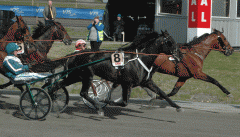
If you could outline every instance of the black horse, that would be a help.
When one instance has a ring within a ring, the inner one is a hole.
[[[94,76],[95,75],[112,82],[115,84],[120,84],[123,90],[122,95],[122,99],[118,102],[110,101],[106,103],[112,105],[126,107],[130,96],[131,88],[138,86],[145,87],[150,89],[165,99],[171,106],[176,108],[178,112],[182,108],[170,100],[163,91],[153,82],[151,78],[154,72],[150,73],[145,70],[145,68],[149,70],[153,64],[157,56],[161,51],[163,46],[171,43],[168,38],[155,32],[152,32],[147,34],[141,35],[136,37],[131,45],[127,47],[118,49],[125,52],[125,59],[131,62],[126,63],[122,69],[115,69],[112,65],[111,60],[106,60],[91,66],[77,69],[73,70],[68,76],[68,77],[60,82],[56,88],[61,88],[61,87],[70,85],[74,83],[82,81],[82,89],[80,95],[91,103],[97,109],[100,114],[104,114],[100,104],[96,102],[88,96],[88,91]],[[85,54],[74,53],[77,55],[70,59],[72,60],[68,65],[68,69],[71,69],[75,67],[101,59],[110,57],[112,53],[101,52],[95,53],[90,52],[86,50],[82,52]],[[128,52],[136,52],[136,48],[140,52],[139,54],[133,53]],[[148,55],[141,54],[141,53],[150,54]],[[140,64],[141,60],[144,65]],[[130,61],[130,59],[135,59],[135,60]],[[154,55],[150,55],[151,54],[156,54]],[[138,59],[136,58],[138,55]]]
[[[35,42],[35,45],[31,48],[32,47],[28,47],[28,53],[26,53],[26,56],[21,60],[23,60],[30,63],[34,61],[35,63],[38,62],[42,62],[47,59],[47,55],[50,50],[51,49],[54,42],[54,40],[60,40],[66,45],[71,45],[72,41],[70,37],[64,27],[58,22],[53,22],[51,26],[46,26],[41,22],[39,20],[38,26],[34,28],[32,36]],[[41,70],[41,72],[45,72],[48,70]],[[37,70],[31,70],[34,71],[39,71]]]

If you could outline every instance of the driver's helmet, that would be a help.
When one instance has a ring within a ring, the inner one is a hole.
[[[7,54],[12,54],[13,52],[17,50],[21,50],[21,48],[15,43],[9,43],[6,47],[5,52],[6,50]]]
[[[80,39],[76,41],[75,47],[77,48],[79,45],[84,43],[85,45],[86,43],[84,40]]]

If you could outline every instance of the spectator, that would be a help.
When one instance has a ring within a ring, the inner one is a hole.
[[[104,26],[101,22],[100,24],[99,17],[100,16],[96,16],[92,22],[87,28],[89,31],[89,33],[87,37],[87,40],[90,40],[91,50],[94,51],[98,51],[101,44],[103,40],[103,32]]]
[[[80,39],[76,41],[75,48],[76,48],[74,52],[76,52],[81,51],[86,49],[86,42],[84,40]]]
[[[51,25],[51,24],[56,17],[56,8],[52,6],[52,1],[48,1],[48,6],[45,6],[43,13],[44,18],[45,22],[45,26]]]
[[[125,24],[121,17],[121,14],[119,14],[117,15],[117,19],[118,20],[114,21],[114,38],[118,41],[122,41],[122,33],[124,30],[124,24]]]

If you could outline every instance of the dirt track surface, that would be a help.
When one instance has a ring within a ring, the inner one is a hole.
[[[141,102],[132,100],[130,104],[125,108],[117,107],[111,107],[107,106],[105,110],[105,117],[98,116],[97,111],[87,108],[81,101],[71,100],[69,106],[65,112],[59,115],[55,113],[50,113],[44,121],[35,121],[27,120],[19,114],[15,114],[18,109],[19,97],[3,95],[0,98],[0,118],[1,122],[0,127],[0,136],[23,137],[31,135],[36,136],[49,136],[53,137],[62,136],[85,136],[105,136],[130,136],[137,137],[142,136],[181,137],[185,137],[202,136],[206,137],[210,136],[215,137],[239,137],[240,132],[239,127],[240,120],[239,118],[239,107],[235,107],[238,111],[231,112],[217,111],[211,108],[203,107],[206,109],[198,109],[199,104],[192,108],[188,108],[186,107],[184,112],[178,112],[173,108],[166,106],[166,104],[156,105],[152,107],[147,105],[146,102]],[[178,104],[184,104],[184,102],[179,102]],[[186,106],[191,104],[185,102]]]

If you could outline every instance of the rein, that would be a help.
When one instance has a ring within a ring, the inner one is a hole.
[[[223,42],[221,37],[219,36],[218,35],[218,39],[217,39],[219,44],[223,49],[219,50],[221,49],[210,48],[206,48],[200,47],[197,46],[192,48],[207,50],[209,50],[209,49],[217,51],[227,51],[225,50],[224,49],[226,46],[221,46],[226,44],[223,43]],[[187,46],[183,46],[179,48],[182,49],[184,47],[189,47]],[[229,46],[229,45],[230,44],[226,45]]]
[[[106,60],[110,60],[112,58],[108,57],[106,58],[100,59],[89,63],[78,66],[64,71],[58,72],[60,73],[56,73],[46,77],[38,79],[34,81],[30,82],[30,84],[37,83],[35,82],[41,81],[47,78],[53,77],[60,74],[66,73],[68,73],[62,76],[57,80],[53,83],[52,83],[46,87],[45,88],[45,89],[53,85],[61,79],[65,77],[67,75],[76,69],[83,67],[90,66]]]

